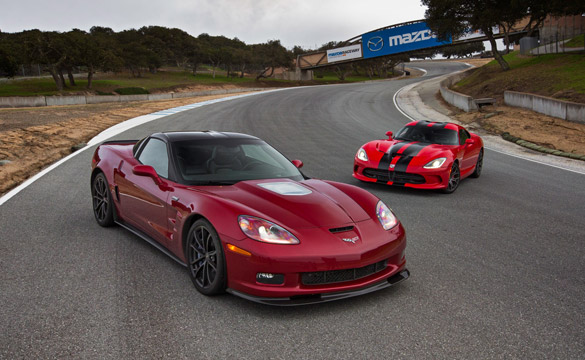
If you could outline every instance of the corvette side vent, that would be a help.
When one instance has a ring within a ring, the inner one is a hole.
[[[345,226],[347,227],[332,228],[328,230],[332,233],[338,233],[343,232],[350,231],[354,229],[354,226]]]

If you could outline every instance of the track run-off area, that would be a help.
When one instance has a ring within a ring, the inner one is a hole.
[[[386,130],[396,131],[410,120],[394,106],[393,95],[400,89],[421,79],[400,80],[298,88],[230,99],[171,114],[121,132],[113,139],[137,139],[157,131],[208,130],[244,132],[262,138],[290,158],[304,160],[303,172],[310,177],[339,181],[366,188],[391,206],[407,232],[407,266],[412,276],[400,285],[360,297],[317,305],[281,308],[256,304],[230,295],[206,297],[195,291],[185,268],[123,228],[100,228],[94,220],[90,194],[90,163],[95,144],[66,160],[3,202],[0,209],[0,358],[183,359],[374,359],[381,358],[434,359],[548,358],[579,359],[585,358],[585,221],[585,175],[530,161],[486,148],[483,173],[479,179],[465,179],[452,195],[362,183],[351,177],[354,154],[367,141],[384,138]],[[426,66],[426,79],[465,68],[465,64],[443,62]]]

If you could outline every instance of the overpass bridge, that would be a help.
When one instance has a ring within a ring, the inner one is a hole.
[[[328,50],[322,50],[300,55],[297,59],[297,66],[302,70],[311,70],[323,67],[392,55],[413,53],[425,49],[452,46],[461,44],[488,40],[486,35],[479,31],[471,30],[457,39],[447,39],[442,41],[437,38],[426,24],[425,20],[417,20],[388,26],[359,35],[344,42],[337,48]],[[496,26],[493,30],[496,39],[505,37],[505,33]],[[509,34],[514,35],[526,32],[520,29]]]

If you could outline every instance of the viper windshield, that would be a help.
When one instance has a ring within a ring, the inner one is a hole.
[[[428,126],[424,123],[422,123],[403,127],[395,136],[394,139],[415,142],[413,141],[425,143],[445,145],[458,145],[458,140],[457,131],[445,128],[439,128]]]
[[[183,183],[187,185],[231,185],[243,180],[265,179],[286,178],[298,181],[302,180],[303,176],[300,172],[288,159],[262,140],[250,139],[230,138],[232,139],[212,139],[181,141],[172,142],[173,152],[178,170]]]

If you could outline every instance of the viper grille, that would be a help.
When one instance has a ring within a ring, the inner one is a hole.
[[[332,228],[328,230],[332,233],[338,233],[343,232],[350,231],[354,229],[354,226],[345,226],[347,227]]]
[[[409,173],[405,172],[395,171],[381,170],[383,169],[366,168],[363,172],[364,176],[386,182],[391,181],[395,183],[402,183],[423,184],[425,183],[425,179],[422,175]]]
[[[301,280],[304,285],[316,285],[350,281],[362,278],[374,274],[383,270],[387,267],[388,260],[384,260],[364,267],[350,269],[313,272],[301,273]]]

